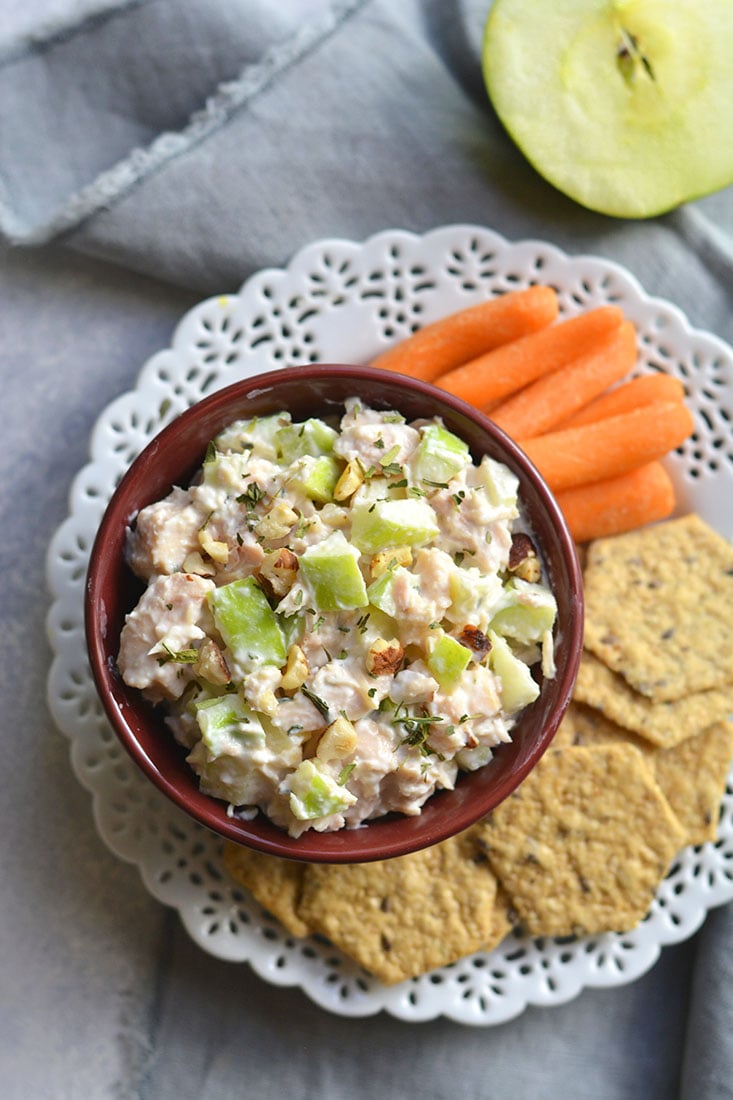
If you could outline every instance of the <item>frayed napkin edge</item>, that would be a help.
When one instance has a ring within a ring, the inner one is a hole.
[[[92,216],[109,208],[133,188],[174,158],[185,154],[219,130],[255,95],[265,88],[276,76],[301,60],[335,32],[345,20],[367,4],[370,0],[334,0],[325,11],[303,25],[286,40],[270,48],[258,63],[247,65],[238,78],[221,83],[200,109],[194,112],[183,129],[161,133],[146,146],[137,148],[75,193],[49,218],[32,226],[17,216],[10,204],[0,198],[0,233],[11,246],[40,246],[71,232]],[[34,36],[25,52],[48,48],[89,27],[90,20],[126,12],[139,6],[138,0],[132,0],[121,9],[117,7],[83,17],[78,22],[51,28],[44,37]],[[2,56],[1,62],[17,59],[18,53]]]

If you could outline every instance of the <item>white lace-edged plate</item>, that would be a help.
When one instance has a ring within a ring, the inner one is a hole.
[[[95,822],[104,841],[119,856],[136,864],[150,893],[178,911],[191,936],[207,953],[234,962],[248,962],[263,979],[282,986],[297,986],[324,1009],[345,1016],[366,1016],[383,1010],[407,1022],[443,1016],[468,1025],[493,1025],[517,1016],[528,1005],[558,1005],[588,986],[616,986],[634,980],[653,965],[662,947],[689,937],[700,925],[709,909],[733,899],[733,772],[722,804],[718,841],[682,851],[658,891],[647,917],[635,930],[569,940],[533,939],[512,933],[491,954],[479,953],[429,974],[387,989],[319,937],[294,939],[224,872],[220,857],[220,840],[184,815],[137,771],[104,718],[87,665],[83,628],[83,594],[88,555],[105,506],[127,465],[160,429],[186,407],[227,383],[281,366],[317,362],[368,362],[377,352],[427,322],[496,293],[542,282],[556,287],[564,317],[603,303],[617,303],[638,328],[640,355],[638,374],[661,369],[683,380],[695,419],[695,435],[667,460],[683,512],[694,510],[728,538],[733,537],[733,350],[712,335],[692,328],[676,306],[648,296],[630,274],[610,261],[586,256],[571,257],[541,240],[509,242],[487,228],[456,224],[419,236],[400,231],[385,231],[362,243],[331,239],[307,245],[285,269],[262,270],[247,281],[239,293],[210,298],[189,311],[178,325],[169,348],[153,356],[143,367],[136,387],[111,403],[100,415],[91,439],[91,461],[79,472],[70,492],[70,514],[54,537],[48,553],[48,577],[53,599],[47,625],[54,654],[47,691],[54,720],[69,739],[74,772],[93,797]]]

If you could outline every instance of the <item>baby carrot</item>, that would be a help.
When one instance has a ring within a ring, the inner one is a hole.
[[[680,402],[657,402],[651,405],[580,427],[556,431],[522,442],[522,448],[555,492],[622,474],[661,457],[680,444],[692,433],[694,426],[692,415],[686,405]]]
[[[572,360],[596,347],[603,338],[619,327],[623,319],[622,311],[614,306],[602,306],[532,333],[478,357],[441,376],[438,384],[449,392],[481,408],[498,399],[506,397],[532,382],[538,377],[556,370]]]
[[[671,478],[660,462],[655,461],[624,474],[559,492],[556,498],[575,541],[581,543],[593,539],[619,534],[668,517],[675,508],[675,494]]]
[[[556,290],[547,286],[532,286],[522,290],[512,291],[458,311],[427,325],[397,344],[378,355],[371,362],[372,366],[405,374],[426,381],[433,381],[441,374],[493,349],[550,325],[557,318],[558,304]]]
[[[597,346],[550,374],[539,378],[500,404],[491,414],[491,419],[513,438],[529,439],[545,433],[559,424],[628,373],[635,363],[637,351],[635,328],[631,322],[625,321],[617,329],[606,334]]]
[[[637,377],[599,396],[559,425],[564,429],[596,422],[608,416],[617,415],[659,400],[665,401],[684,400],[685,393],[683,383],[675,377],[661,373],[656,373]]]

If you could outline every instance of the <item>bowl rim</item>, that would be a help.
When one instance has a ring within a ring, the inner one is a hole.
[[[168,798],[191,817],[221,837],[268,854],[307,862],[351,863],[393,858],[442,842],[476,822],[512,793],[534,768],[551,743],[571,697],[582,652],[584,608],[582,575],[577,549],[558,504],[536,467],[518,445],[483,412],[431,383],[367,365],[331,362],[282,367],[235,381],[189,406],[158,432],[130,463],[105,507],[89,556],[84,595],[84,622],[87,651],[95,688],[115,735],[143,774]],[[555,679],[557,700],[526,758],[498,785],[495,796],[478,811],[463,809],[458,824],[450,814],[439,814],[439,805],[456,791],[438,791],[429,797],[420,816],[389,815],[390,836],[379,838],[380,824],[388,819],[376,819],[356,828],[321,833],[311,829],[296,839],[258,813],[254,822],[226,814],[226,803],[198,791],[198,779],[191,770],[198,794],[184,791],[162,771],[131,729],[126,713],[130,705],[119,676],[109,640],[105,640],[102,588],[106,550],[111,531],[132,522],[136,509],[125,511],[124,504],[131,489],[148,472],[159,454],[205,414],[223,413],[234,401],[254,398],[293,382],[303,386],[327,373],[336,373],[343,379],[404,390],[438,407],[430,415],[450,414],[470,420],[506,454],[506,464],[533,485],[558,540],[571,595],[564,644],[568,656]],[[425,808],[431,806],[427,828],[414,825],[428,819]]]

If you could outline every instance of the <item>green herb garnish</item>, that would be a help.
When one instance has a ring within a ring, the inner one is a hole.
[[[324,717],[329,717],[330,713],[329,705],[320,697],[305,685],[302,685],[300,689],[303,695],[308,699]]]
[[[251,482],[247,487],[244,493],[240,495],[236,498],[237,503],[244,503],[251,509],[255,507],[258,502],[265,496],[264,490],[255,482]]]
[[[197,661],[199,655],[197,650],[192,648],[183,650],[175,651],[170,648],[164,641],[160,644],[165,652],[165,656],[158,657],[158,664],[161,666],[169,662],[173,662],[181,664],[192,664]]]
[[[382,472],[387,477],[398,477],[403,473],[403,469],[398,463],[394,462],[386,463],[382,462]]]
[[[443,717],[434,715],[416,716],[405,715],[398,717],[396,711],[392,725],[402,725],[405,735],[400,743],[419,748],[420,752],[425,755],[434,755],[440,759],[444,759],[440,753],[430,747],[428,743],[431,726],[443,722]]]
[[[337,785],[344,786],[347,782],[356,765],[354,761],[345,765],[342,769],[337,779]]]

